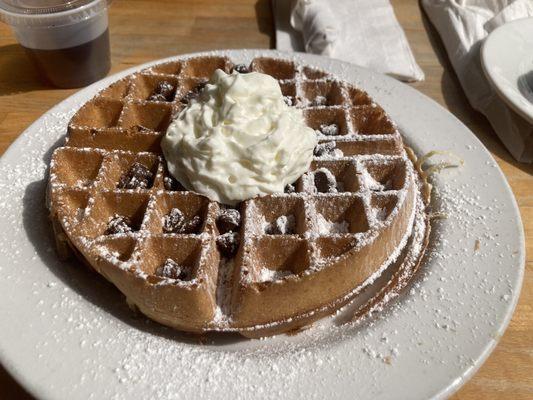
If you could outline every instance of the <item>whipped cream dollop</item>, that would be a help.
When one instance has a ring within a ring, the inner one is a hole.
[[[302,111],[285,104],[278,81],[268,75],[255,72],[243,74],[236,72],[229,74],[217,69],[197,99],[192,100],[170,125],[161,143],[169,171],[186,189],[195,191],[221,203],[232,205],[255,196],[283,192],[286,185],[292,183],[309,169],[317,139],[316,133],[306,125]]]

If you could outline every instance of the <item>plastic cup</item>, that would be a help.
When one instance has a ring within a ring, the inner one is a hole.
[[[18,41],[36,65],[42,76],[53,85],[62,88],[71,88],[85,86],[102,78],[110,71],[110,53],[107,9],[110,1],[106,0],[0,0],[0,20],[10,25]]]

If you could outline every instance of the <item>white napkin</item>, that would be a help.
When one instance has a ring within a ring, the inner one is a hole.
[[[518,161],[527,162],[533,162],[533,126],[509,108],[490,86],[482,70],[480,59],[480,48],[483,41],[490,32],[499,26],[509,21],[533,15],[533,0],[422,0],[423,7],[431,21],[441,36],[452,64],[471,105],[486,116],[497,134],[509,151]]]
[[[405,81],[416,81],[424,79],[424,75],[414,58],[404,33],[395,16],[389,0],[272,0],[276,30],[276,49],[284,51],[305,51],[325,55],[372,69],[379,72],[388,74]]]
[[[307,53],[318,54],[332,56],[339,41],[339,32],[338,23],[330,7],[329,2],[324,1],[301,0],[296,2],[290,15],[290,25],[296,30],[302,34],[304,47]]]

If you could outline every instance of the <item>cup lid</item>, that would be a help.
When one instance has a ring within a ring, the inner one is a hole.
[[[0,20],[11,25],[39,25],[45,23],[52,23],[55,25],[67,24],[79,19],[81,15],[88,17],[106,7],[113,0],[0,0]]]

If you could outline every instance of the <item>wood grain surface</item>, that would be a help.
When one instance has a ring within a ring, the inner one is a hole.
[[[414,0],[392,0],[395,12],[406,33],[417,60],[425,73],[426,81],[412,85],[449,110],[468,126],[492,153],[508,179],[519,205],[525,228],[527,257],[525,278],[519,304],[508,329],[495,350],[479,371],[453,398],[465,400],[484,399],[533,399],[533,166],[517,163],[500,143],[485,118],[470,107],[462,91],[438,36]],[[268,0],[179,1],[163,0],[115,0],[110,10],[110,26],[113,73],[138,64],[163,57],[202,50],[232,48],[269,48],[275,44],[271,8]],[[35,120],[50,108],[76,91],[54,89],[43,84],[7,26],[0,24],[0,154]],[[0,366],[0,399],[32,399]]]

